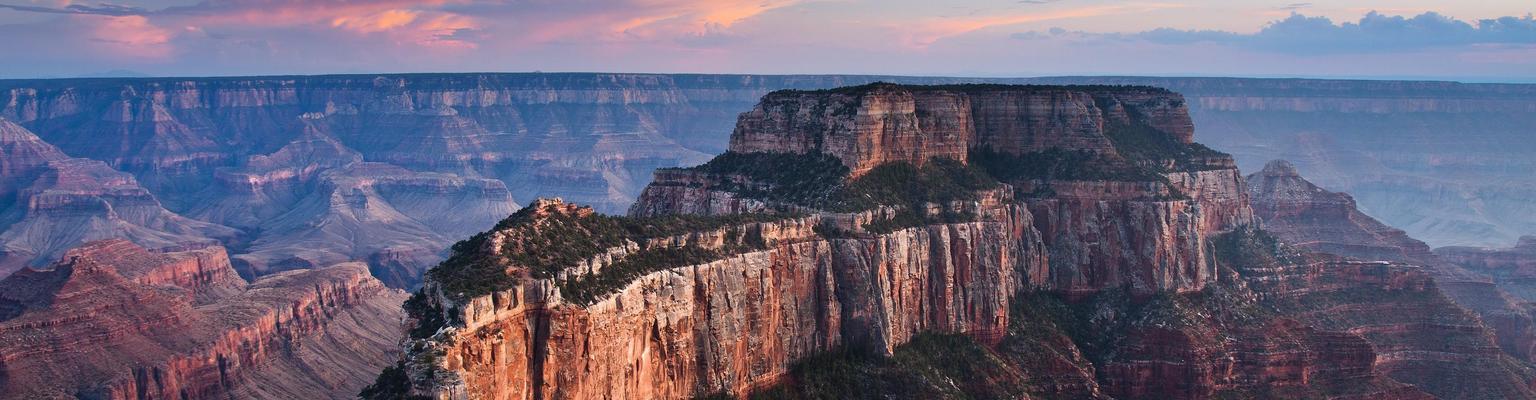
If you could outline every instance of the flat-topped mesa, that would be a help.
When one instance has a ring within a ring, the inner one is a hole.
[[[1147,87],[974,85],[918,86],[874,84],[833,90],[773,92],[739,120],[729,152],[694,168],[660,170],[631,210],[631,215],[725,215],[785,208],[835,212],[860,212],[877,205],[913,210],[975,199],[992,185],[961,182],[997,182],[1016,189],[1011,204],[1025,206],[1053,256],[1053,267],[1033,270],[1030,283],[1041,288],[1089,293],[1112,287],[1129,287],[1136,293],[1199,290],[1217,275],[1204,249],[1207,235],[1254,223],[1243,178],[1229,156],[1192,142],[1192,129],[1182,96],[1165,90]],[[920,226],[935,219],[906,218]]]
[[[1434,252],[1454,263],[1496,274],[1502,277],[1528,281],[1536,277],[1536,235],[1521,236],[1513,248],[1482,248],[1458,246],[1436,248]],[[1536,298],[1536,293],[1525,296],[1529,299]]]
[[[1145,87],[983,85],[916,86],[879,83],[861,86],[819,91],[781,91],[768,94],[752,111],[742,114],[731,137],[730,151],[743,153],[766,152],[803,154],[822,153],[839,158],[855,178],[884,163],[902,161],[921,164],[937,156],[966,162],[969,150],[985,147],[1014,155],[1056,149],[1089,151],[1095,153],[1115,153],[1114,133],[1134,127],[1148,128],[1134,134],[1160,136],[1143,141],[1193,144],[1193,126],[1182,96],[1165,90]]]
[[[937,156],[965,162],[970,145],[975,139],[975,130],[971,124],[969,98],[958,92],[940,91],[916,91],[897,85],[876,84],[834,91],[783,91],[770,93],[752,110],[741,115],[731,137],[730,151],[746,153],[766,153],[827,154],[839,158],[855,177],[881,164],[902,161],[920,165]]]
[[[218,246],[175,252],[153,252],[123,239],[110,239],[88,243],[65,252],[62,259],[75,264],[89,259],[92,265],[110,265],[125,278],[144,285],[178,287],[191,291],[198,303],[207,303],[240,291],[247,283],[234,272],[224,248]]]
[[[731,138],[730,151],[706,164],[691,168],[658,170],[654,180],[630,210],[635,215],[688,214],[723,214],[759,211],[788,203],[825,210],[828,193],[817,188],[859,179],[891,164],[910,164],[924,169],[935,160],[946,159],[973,166],[1033,197],[1099,201],[1193,199],[1207,206],[1201,227],[1213,231],[1250,223],[1240,179],[1231,157],[1193,142],[1193,128],[1183,97],[1167,90],[1132,86],[1060,86],[982,85],[917,86],[878,83],[861,86],[819,91],[781,91],[770,93],[752,110],[741,115]]]

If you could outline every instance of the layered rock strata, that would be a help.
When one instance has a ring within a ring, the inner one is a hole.
[[[1460,305],[1479,314],[1483,322],[1495,332],[1498,345],[1511,356],[1529,362],[1536,356],[1536,323],[1526,303],[1531,300],[1519,295],[1530,292],[1516,279],[1508,279],[1479,267],[1478,263],[1458,257],[1443,257],[1431,251],[1428,245],[1408,236],[1404,231],[1390,227],[1359,211],[1355,200],[1347,194],[1328,191],[1303,178],[1289,162],[1279,160],[1268,163],[1265,169],[1248,177],[1255,212],[1264,222],[1265,229],[1294,246],[1369,261],[1405,263],[1421,266],[1434,278],[1437,287]]]
[[[0,282],[0,367],[4,372],[0,397],[22,399],[68,397],[120,399],[173,398],[195,399],[234,396],[249,398],[345,398],[353,396],[363,383],[358,377],[383,368],[394,357],[389,347],[398,341],[398,305],[405,294],[386,288],[368,275],[365,265],[350,263],[315,270],[277,274],[248,284],[236,275],[221,247],[179,252],[152,252],[122,240],[94,242],[68,252],[63,260],[47,269],[21,271]]]
[[[1020,392],[1005,388],[978,392],[1023,395],[1205,398],[1224,394],[1269,393],[1391,399],[1429,398],[1428,394],[1385,375],[1364,325],[1315,326],[1319,319],[1291,319],[1252,310],[1267,305],[1254,299],[1295,294],[1284,288],[1247,289],[1249,276],[1261,284],[1277,266],[1243,265],[1242,270],[1213,253],[1214,236],[1253,224],[1244,182],[1228,160],[1204,154],[1200,160],[1147,158],[1116,133],[1092,130],[1110,147],[1092,150],[1096,161],[1160,172],[1154,180],[1132,174],[1124,180],[1022,179],[965,196],[969,200],[885,205],[862,211],[835,212],[774,197],[775,183],[751,172],[719,174],[722,166],[662,172],[632,210],[637,226],[665,225],[668,219],[728,221],[736,215],[784,215],[779,219],[656,239],[623,240],[568,264],[544,265],[518,254],[541,254],[542,235],[565,231],[581,243],[606,218],[562,202],[541,202],[456,248],[456,254],[429,278],[412,313],[417,330],[399,374],[386,374],[377,385],[436,398],[686,398],[715,393],[745,395],[794,382],[801,361],[844,350],[898,357],[925,334],[957,334],[977,342],[989,359],[1010,360],[987,386],[1018,379]],[[989,145],[944,143],[924,136],[930,126],[947,139],[979,137],[969,118],[992,113],[976,106],[918,113],[923,104],[964,104],[975,93],[993,93],[1006,88],[917,88],[879,85],[844,90],[770,95],[765,104],[794,99],[786,114],[775,116],[767,104],[744,116],[733,141],[758,153],[829,155],[846,168],[849,188],[885,176],[891,163],[950,165]],[[570,298],[573,284],[627,269],[659,248],[738,249],[637,275],[589,304]],[[1018,317],[1037,294],[1108,306],[1081,317],[1114,336],[1101,340],[1060,328],[1071,321]],[[822,102],[840,102],[857,112],[828,111],[829,124],[791,122]],[[508,284],[478,289],[461,280],[475,265]],[[1140,119],[1141,133],[1164,143],[1187,143],[1185,137]],[[777,126],[818,126],[822,131],[787,128],[778,135],[747,132],[763,120]],[[1148,298],[1201,298],[1231,291],[1206,308]],[[1060,356],[1022,357],[1020,345]],[[1144,115],[1117,105],[1094,113]],[[866,114],[880,114],[881,127],[865,129]],[[1177,96],[1165,92],[1156,104],[1178,104]],[[1341,284],[1373,290],[1378,281]],[[1035,336],[1030,325],[1056,332]],[[1436,294],[1431,285],[1406,288]],[[919,222],[886,227],[905,217]],[[1421,335],[1425,330],[1413,325],[1402,330]],[[875,143],[893,153],[858,146]],[[1016,152],[1020,158],[1051,149]]]
[[[169,249],[214,245],[237,236],[237,230],[183,217],[163,208],[158,198],[141,186],[133,176],[112,169],[102,162],[70,157],[56,147],[44,142],[26,128],[4,118],[0,118],[0,177],[0,277],[26,266],[40,266],[58,258],[64,251],[89,241],[123,237],[148,247]]]
[[[1483,271],[1496,272],[1500,275],[1521,279],[1528,279],[1536,276],[1536,236],[1523,236],[1516,243],[1514,247],[1498,249],[1463,247],[1447,247],[1435,249],[1435,254],[1457,264]]]
[[[759,224],[749,229],[768,244],[766,248],[646,276],[622,286],[617,293],[586,307],[571,304],[550,281],[531,281],[508,290],[466,300],[452,300],[449,293],[437,298],[451,321],[463,321],[433,336],[452,340],[417,344],[438,363],[413,367],[437,372],[429,383],[435,396],[486,398],[682,398],[719,390],[741,393],[772,383],[801,358],[851,345],[885,353],[922,332],[954,332],[998,339],[1007,325],[1007,302],[1022,279],[1008,265],[1019,259],[1039,256],[1038,237],[1033,244],[1015,235],[1031,221],[1017,209],[994,204],[982,209],[986,216],[975,222],[915,228],[863,239],[826,239],[813,232],[823,219],[816,216]],[[590,265],[572,268],[597,270],[635,250],[621,247],[606,251]],[[715,239],[732,235],[702,232],[690,236]],[[561,207],[561,203],[539,203],[533,207]],[[426,293],[438,288],[429,280]]]
[[[1275,79],[1089,77],[1017,79],[973,79],[922,77],[589,74],[411,74],[298,77],[0,80],[0,116],[21,124],[71,156],[105,162],[107,166],[133,175],[166,209],[197,219],[246,230],[265,218],[245,214],[232,206],[243,205],[270,215],[293,209],[295,195],[277,193],[289,180],[274,173],[278,170],[317,172],[306,160],[277,157],[256,162],[319,130],[369,160],[421,171],[500,180],[517,200],[556,195],[596,206],[604,212],[622,211],[641,194],[654,169],[690,165],[729,147],[727,131],[763,94],[782,89],[818,89],[880,81],[921,84],[989,83],[1083,83],[1153,85],[1183,92],[1188,101],[1113,87],[1064,91],[970,93],[965,101],[994,111],[967,121],[977,138],[1000,148],[1045,148],[1106,149],[1111,145],[1094,133],[1096,126],[1135,117],[1187,141],[1194,120],[1207,130],[1204,142],[1234,154],[1251,171],[1273,157],[1291,158],[1324,187],[1351,192],[1374,215],[1436,245],[1502,246],[1533,230],[1527,199],[1536,196],[1529,173],[1527,129],[1535,97],[1529,85]],[[363,255],[376,270],[386,270],[392,285],[410,284],[443,247],[431,246],[386,247]],[[901,107],[929,110],[960,106],[940,97],[917,97],[847,123],[847,129],[886,129],[890,140],[911,133]],[[67,244],[38,255],[27,245],[0,248],[0,270],[50,263]],[[254,196],[228,187],[222,171],[245,168],[275,172],[261,178],[276,186]],[[964,131],[967,127],[933,119],[918,127],[927,132]],[[924,162],[895,141],[888,158]],[[253,237],[220,241],[239,253]],[[33,232],[28,237],[76,235],[69,232]],[[885,147],[884,141],[860,144],[866,150]],[[1027,135],[993,135],[1009,131],[1032,132]],[[778,121],[759,119],[765,130]],[[91,232],[90,240],[112,236]],[[89,232],[110,230],[98,223]],[[949,146],[951,156],[965,149]]]
[[[855,176],[885,162],[921,163],[937,158],[965,161],[971,150],[986,149],[1012,155],[1029,155],[1051,150],[1084,151],[1100,155],[1104,164],[1126,163],[1141,150],[1135,145],[1115,144],[1116,135],[1178,148],[1192,143],[1192,129],[1181,95],[1153,88],[1051,87],[970,85],[922,87],[878,84],[826,91],[786,91],[769,94],[752,112],[744,113],[732,137],[732,152],[746,153],[827,154],[838,158]],[[1215,276],[1203,249],[1205,235],[1252,223],[1242,178],[1229,157],[1217,153],[1183,161],[1152,179],[1049,180],[1023,179],[1011,182],[1026,193],[1048,190],[1051,195],[1021,198],[1033,214],[1052,256],[1053,265],[1030,279],[1037,288],[1090,291],[1127,285],[1143,292],[1162,290],[1197,290]],[[717,176],[684,170],[663,170],[630,211],[638,215],[695,214],[706,215],[761,211],[770,205],[721,188],[749,185],[741,176]],[[1155,160],[1159,169],[1174,159]],[[1126,126],[1144,130],[1125,134]],[[1161,266],[1148,271],[1143,265]]]

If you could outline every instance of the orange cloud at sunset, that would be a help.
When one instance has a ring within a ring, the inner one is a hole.
[[[140,58],[165,58],[173,50],[169,43],[173,36],[172,32],[151,24],[148,18],[141,16],[118,16],[114,17],[94,16],[75,17],[84,25],[90,26],[90,39],[99,43],[105,44],[105,50],[127,57]]]
[[[204,3],[194,6],[167,9],[161,16],[207,25],[268,26],[274,27],[318,24],[355,30],[384,30],[407,24],[421,13],[452,2],[444,0],[419,1],[389,0],[346,1],[338,0],[281,0],[269,1],[247,0],[225,0]]]
[[[330,26],[366,33],[389,30],[405,26],[415,21],[420,13],[416,11],[392,9],[364,16],[343,16],[332,19]]]
[[[801,0],[620,0],[605,2],[608,6],[579,13],[568,13],[555,7],[547,9],[532,8],[506,12],[507,17],[515,20],[519,34],[502,38],[506,41],[523,45],[533,45],[560,41],[587,40],[602,42],[619,42],[627,40],[650,40],[698,34],[725,28],[769,11],[797,4]]]

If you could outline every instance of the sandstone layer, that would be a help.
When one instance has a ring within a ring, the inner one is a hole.
[[[132,175],[117,171],[98,161],[70,157],[56,147],[44,142],[26,128],[0,117],[0,165],[0,278],[24,266],[40,266],[57,259],[64,251],[90,241],[122,237],[151,248],[179,248],[213,245],[236,236],[237,230],[183,217],[163,208],[158,198],[142,187]]]
[[[1529,397],[1530,368],[1503,353],[1477,318],[1444,298],[1428,275],[1410,266],[1350,262],[1320,255],[1301,259],[1257,230],[1245,183],[1230,158],[1192,145],[1184,122],[1126,104],[1152,104],[1176,110],[1183,101],[1175,94],[1142,88],[920,87],[874,85],[840,90],[772,93],[737,125],[730,153],[698,168],[661,171],[624,220],[558,201],[541,201],[455,248],[455,255],[430,273],[425,286],[408,304],[414,331],[402,363],[365,393],[454,398],[688,398],[713,394],[806,396],[1167,398],[1298,397],[1391,399]],[[1033,96],[1093,99],[1093,107],[1074,107],[1075,116],[1051,121],[1132,118],[1074,131],[1072,140],[1040,139],[1045,147],[1005,147],[999,143],[1031,143],[1021,128],[981,131],[976,120],[1012,121],[1016,108],[976,98],[996,97],[1027,105]],[[852,211],[834,198],[887,195],[857,189],[912,170],[924,183],[937,174],[960,180],[968,171],[1003,179],[959,193],[908,191],[922,201],[897,201]],[[822,192],[789,178],[821,179],[808,171],[777,173],[782,165],[822,166],[820,156],[844,170],[838,189]],[[1048,162],[1102,171],[1093,175],[1010,168],[1008,163]],[[684,249],[706,250],[706,256],[649,264],[637,262]],[[1457,386],[1459,365],[1478,365],[1479,390]],[[877,392],[838,392],[806,382],[845,382]],[[612,225],[657,236],[611,236]],[[588,298],[589,282],[615,285]],[[974,355],[963,362],[943,358],[949,350]],[[560,243],[577,254],[547,250],[540,243]],[[668,226],[715,226],[676,233]],[[904,375],[903,368],[925,368],[921,375]],[[820,370],[827,363],[859,366]],[[1087,149],[1065,143],[1099,143]]]
[[[1408,236],[1404,231],[1392,228],[1361,212],[1352,196],[1323,189],[1303,178],[1289,162],[1278,160],[1268,163],[1265,169],[1248,177],[1255,212],[1264,222],[1265,228],[1290,244],[1302,248],[1369,261],[1407,263],[1424,267],[1439,288],[1461,306],[1476,312],[1495,333],[1500,347],[1511,356],[1530,363],[1536,355],[1536,323],[1527,305],[1530,300],[1516,294],[1529,292],[1519,281],[1495,274],[1473,261],[1457,257],[1443,257],[1431,251],[1428,245]]]
[[[1528,85],[1269,79],[1071,77],[1067,78],[983,79],[925,77],[589,74],[410,74],[292,77],[0,80],[0,116],[20,124],[72,157],[95,160],[132,175],[165,208],[190,218],[236,228],[248,234],[217,241],[239,254],[262,233],[257,222],[295,209],[299,198],[318,194],[314,177],[358,157],[415,171],[501,181],[513,199],[559,196],[612,212],[624,211],[641,194],[655,169],[692,165],[728,148],[730,127],[743,122],[762,130],[831,121],[827,109],[803,108],[798,120],[737,119],[766,93],[783,89],[822,89],[880,81],[916,84],[995,83],[1084,83],[1150,85],[1178,90],[1185,98],[1104,87],[1095,90],[972,93],[963,102],[990,112],[969,119],[919,121],[907,109],[930,111],[963,106],[960,99],[919,96],[868,108],[839,131],[880,129],[885,137],[856,145],[868,154],[921,162],[904,143],[918,127],[926,133],[972,131],[976,138],[999,148],[1106,149],[1110,145],[1094,131],[1130,116],[1187,142],[1195,122],[1205,128],[1204,141],[1232,154],[1251,172],[1273,157],[1290,158],[1324,187],[1355,194],[1363,210],[1436,245],[1496,246],[1534,232],[1527,200],[1533,196],[1527,141],[1536,94]],[[299,247],[254,256],[253,263],[305,265],[321,258],[314,254],[347,254],[368,261],[392,285],[413,285],[419,272],[439,259],[446,243],[357,245],[344,240],[315,249]],[[46,264],[71,245],[58,241],[41,255],[29,244],[0,248],[0,271]],[[39,224],[27,237],[122,237],[113,224]],[[282,156],[291,143],[312,142],[315,132],[330,137],[337,152],[324,159]],[[159,248],[167,238],[156,232],[129,232],[130,239]],[[368,231],[384,237],[421,234],[418,224],[401,224],[402,231]],[[322,224],[329,214],[298,211],[311,224]],[[945,147],[955,157],[966,149],[935,140],[923,145]],[[470,232],[486,229],[495,217],[478,221]],[[793,106],[798,100],[784,98],[766,107]],[[463,232],[432,231],[438,237],[461,237]],[[481,204],[487,209],[516,206]]]
[[[58,398],[146,399],[153,398],[349,398],[366,382],[358,378],[383,368],[395,357],[389,348],[398,341],[399,304],[405,294],[387,288],[369,276],[365,265],[353,263],[273,275],[248,284],[236,275],[221,247],[177,252],[152,252],[123,240],[93,242],[68,252],[62,261],[44,270],[23,270],[0,282],[0,366],[4,372],[0,397],[17,399]]]

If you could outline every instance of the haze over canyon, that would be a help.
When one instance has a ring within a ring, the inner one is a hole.
[[[1536,251],[1536,85],[1289,79],[1108,77],[978,78],[842,75],[728,75],[568,73],[449,73],[299,76],[0,80],[0,398],[446,398],[546,399],[751,397],[764,398],[1536,398]]]

